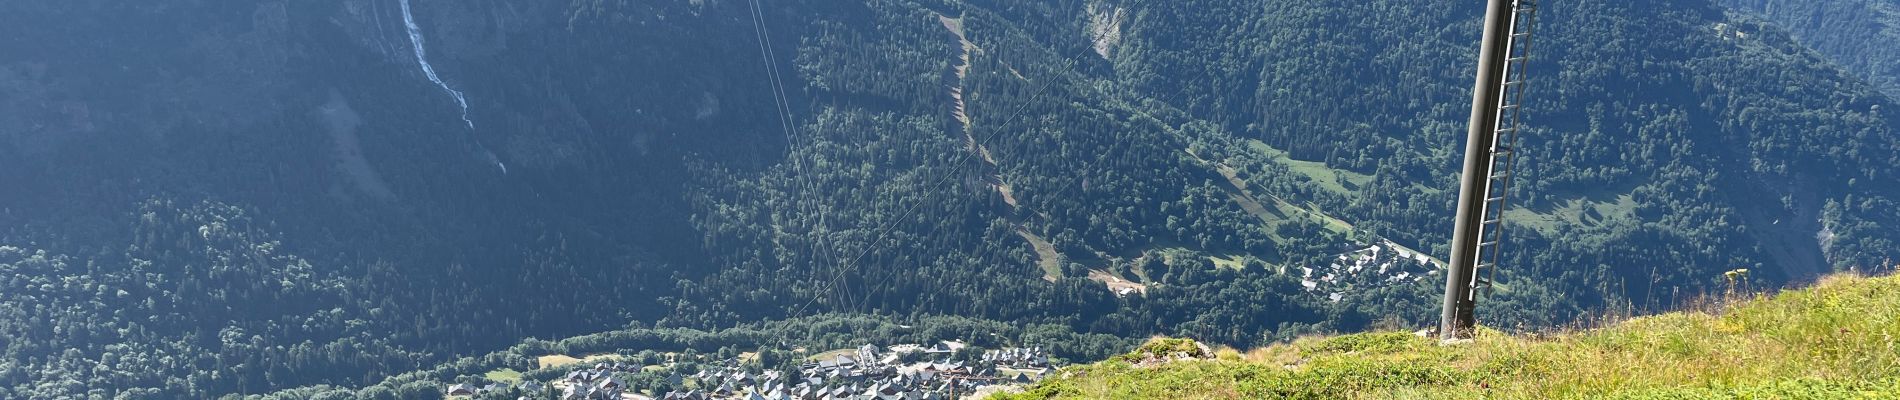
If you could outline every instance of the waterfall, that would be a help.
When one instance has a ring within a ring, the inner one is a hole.
[[[418,63],[426,78],[438,86],[452,98],[459,108],[461,118],[472,135],[474,125],[469,115],[467,99],[463,93],[452,88],[440,78],[428,60],[423,36],[420,28],[413,17],[409,0],[399,0],[405,27]],[[498,157],[477,139],[474,139],[476,145],[486,158],[498,166],[503,174],[507,173],[507,166],[500,161]]]
[[[400,0],[404,23],[418,62],[427,79],[439,86],[454,99],[460,109],[462,118],[469,129],[474,130],[472,121],[468,115],[468,108],[466,99],[463,93],[453,89],[442,80],[428,61],[423,37],[419,27],[415,21],[412,14],[409,0]]]

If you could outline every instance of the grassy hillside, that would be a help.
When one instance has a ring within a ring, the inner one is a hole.
[[[1635,318],[1604,328],[1549,336],[1521,336],[1484,330],[1472,344],[1439,347],[1431,340],[1398,331],[1301,340],[1243,353],[1224,349],[1196,360],[1156,362],[1150,354],[1195,354],[1195,347],[1181,339],[1157,339],[1131,355],[1071,369],[1020,394],[997,396],[1003,399],[1083,398],[1593,398],[1900,398],[1900,306],[1900,279],[1835,276],[1809,288],[1690,311]]]

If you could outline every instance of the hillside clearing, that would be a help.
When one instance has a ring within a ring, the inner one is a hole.
[[[1570,199],[1556,202],[1544,210],[1521,207],[1510,207],[1506,212],[1506,220],[1514,225],[1524,226],[1545,235],[1556,235],[1561,226],[1573,226],[1595,227],[1621,219],[1633,220],[1636,203],[1631,194],[1616,194],[1600,199],[1592,197]]]
[[[1299,219],[1313,220],[1321,223],[1329,230],[1350,236],[1355,229],[1352,225],[1335,217],[1304,207],[1290,203],[1279,197],[1268,193],[1253,193],[1248,183],[1238,175],[1237,170],[1223,162],[1217,163],[1203,158],[1192,149],[1188,149],[1184,152],[1201,164],[1210,168],[1224,178],[1221,188],[1244,211],[1257,218],[1268,227],[1269,236],[1279,242],[1287,239],[1278,234],[1277,226]],[[1259,147],[1272,151],[1278,151],[1268,147]],[[1272,202],[1262,202],[1263,198]]]
[[[1209,260],[1218,268],[1226,268],[1236,270],[1240,270],[1244,269],[1244,258],[1240,256],[1230,256],[1226,257],[1216,256],[1208,256]]]
[[[512,369],[505,368],[487,372],[483,377],[490,381],[511,385],[518,384],[523,376],[522,372]]]
[[[554,355],[541,356],[537,358],[537,364],[539,368],[549,368],[578,363],[587,363],[605,361],[612,361],[624,359],[624,357],[616,354],[598,354],[585,356],[581,358],[576,358],[571,356],[558,354]]]
[[[1030,243],[1038,258],[1038,264],[1045,274],[1044,279],[1048,281],[1056,281],[1062,277],[1062,256],[1050,242],[1020,226],[1015,232]]]
[[[1090,271],[1088,278],[1103,283],[1113,293],[1118,295],[1135,294],[1141,294],[1145,295],[1147,292],[1147,285],[1140,283],[1127,280],[1113,274],[1107,271],[1098,269]]]
[[[1321,188],[1339,194],[1351,197],[1358,197],[1358,188],[1371,182],[1372,176],[1346,170],[1333,168],[1320,161],[1302,161],[1291,158],[1288,153],[1258,140],[1250,140],[1247,141],[1248,147],[1271,157],[1275,162],[1285,165],[1295,172],[1304,175]]]

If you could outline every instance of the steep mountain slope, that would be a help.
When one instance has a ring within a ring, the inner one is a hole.
[[[672,291],[670,277],[684,269],[666,263],[696,254],[654,250],[675,248],[687,226],[676,185],[683,180],[680,162],[641,153],[678,153],[732,139],[705,134],[680,139],[660,134],[678,124],[650,116],[592,131],[588,118],[627,118],[618,106],[691,108],[656,98],[588,91],[587,81],[607,74],[561,71],[589,64],[555,61],[594,57],[560,45],[572,39],[556,25],[567,9],[503,4],[413,4],[439,74],[470,97],[477,130],[467,131],[453,101],[423,76],[396,1],[315,3],[9,4],[6,47],[0,156],[3,242],[14,247],[0,262],[21,268],[6,275],[7,330],[27,339],[7,342],[0,386],[34,389],[0,397],[60,398],[89,393],[199,398],[316,383],[365,383],[456,352],[499,346],[526,335],[575,334],[666,315],[656,300]],[[693,59],[712,45],[647,64],[688,66],[671,72],[716,70],[722,63]],[[534,59],[548,63],[457,63],[465,59]],[[692,121],[690,111],[667,111],[668,120]],[[539,77],[532,81],[484,80],[497,75]],[[719,145],[744,161],[744,147]],[[514,168],[503,174],[490,151]],[[627,125],[660,131],[623,132]]]
[[[1437,283],[1412,251],[1442,254],[1477,19],[1475,4],[1392,0],[1347,8],[1288,1],[1095,1],[1040,4],[982,1],[575,2],[568,4],[355,0],[336,2],[17,3],[1,14],[0,99],[0,238],[5,332],[33,339],[5,343],[0,387],[34,387],[22,397],[113,396],[204,397],[317,384],[365,386],[402,371],[533,337],[563,337],[650,321],[656,327],[705,329],[831,313],[868,313],[903,320],[948,314],[1131,337],[1162,333],[1243,345],[1386,322],[1419,323],[1431,314]],[[1514,263],[1484,311],[1497,326],[1555,326],[1608,303],[1663,308],[1715,284],[1715,271],[1750,266],[1774,284],[1851,266],[1875,267],[1895,249],[1895,104],[1772,27],[1736,20],[1703,0],[1626,4],[1552,2],[1545,14],[1523,209],[1516,212]],[[1142,283],[1140,295],[1116,296],[1100,281]]]
[[[1900,49],[1900,9],[1900,2],[1888,0],[1779,1],[1774,0],[1724,0],[1720,4],[1758,15],[1786,29],[1807,45],[1892,97],[1900,97]]]
[[[1514,289],[1588,294],[1579,298],[1626,298],[1635,303],[1665,305],[1681,297],[1661,295],[1706,284],[1710,272],[1656,265],[1747,265],[1774,273],[1777,280],[1803,279],[1831,269],[1879,266],[1891,253],[1866,244],[1891,241],[1893,230],[1865,222],[1884,220],[1893,192],[1896,123],[1891,102],[1772,27],[1736,20],[1709,2],[1671,1],[1630,4],[1551,2],[1543,8],[1534,56],[1527,166],[1519,193],[1527,207],[1513,214],[1518,245],[1503,297]],[[1133,2],[1122,2],[1135,17],[1121,36],[1122,48],[1113,57],[1122,81],[1303,160],[1319,161],[1336,171],[1369,175],[1371,184],[1324,193],[1281,195],[1314,199],[1364,230],[1422,249],[1447,241],[1442,216],[1449,212],[1456,143],[1461,135],[1471,42],[1479,4],[1468,2],[1378,2],[1351,8],[1289,3],[1258,7],[1242,1]],[[1858,230],[1858,240],[1839,236],[1846,229]]]

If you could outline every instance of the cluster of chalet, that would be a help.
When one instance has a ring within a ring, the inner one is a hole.
[[[1328,298],[1334,302],[1340,301],[1345,295],[1344,291],[1356,287],[1362,288],[1414,282],[1437,274],[1438,264],[1428,255],[1411,251],[1390,241],[1384,241],[1379,244],[1337,255],[1334,262],[1321,269],[1301,267],[1302,284],[1307,291],[1328,292]]]
[[[613,375],[617,372],[637,372],[639,367],[615,362],[596,364],[592,369],[580,369],[569,372],[554,383],[555,388],[561,391],[560,400],[621,400],[626,387],[625,383]]]
[[[997,376],[1007,378],[1012,381],[1023,382],[1039,379],[1053,370],[1047,354],[1039,347],[1031,348],[1011,348],[985,351],[981,359],[985,363],[995,366],[999,372]]]
[[[1047,371],[1049,359],[1038,349],[1008,349],[988,352],[984,361],[971,364],[947,361],[948,355],[963,347],[962,343],[944,342],[933,346],[897,345],[886,352],[873,345],[862,346],[850,355],[842,355],[800,365],[799,376],[782,376],[774,370],[753,374],[731,366],[722,370],[703,370],[693,376],[702,390],[666,393],[660,400],[744,399],[749,400],[934,400],[958,398],[990,385],[1031,382],[1033,378],[1019,372],[1007,377],[999,377],[999,368],[1025,368],[1031,366]],[[919,352],[935,356],[938,361],[903,364],[899,361],[901,354]]]
[[[754,374],[733,366],[729,366],[723,369],[705,369],[691,376],[703,390],[679,391],[667,393],[661,399],[690,399],[695,400],[741,398],[755,398],[779,399],[783,397],[766,397],[766,393],[786,392],[788,381],[777,371],[766,371]],[[744,396],[748,394],[755,396]]]
[[[981,359],[985,362],[995,364],[999,366],[1023,369],[1034,368],[1045,368],[1050,366],[1047,354],[1039,347],[1031,348],[1013,348],[985,351]]]

